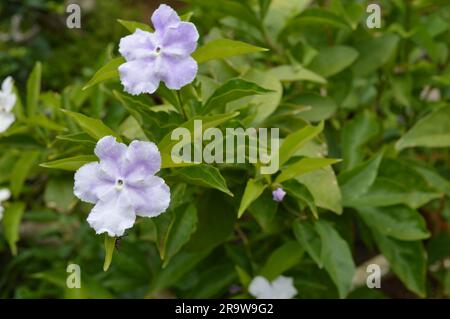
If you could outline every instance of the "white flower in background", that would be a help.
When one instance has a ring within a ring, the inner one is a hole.
[[[259,299],[292,299],[297,293],[297,291],[293,284],[293,278],[290,277],[280,276],[271,282],[270,282],[265,278],[261,276],[257,276],[251,282],[248,289],[251,295]]]
[[[0,133],[5,132],[12,124],[15,120],[15,115],[11,112],[16,102],[16,96],[13,90],[13,80],[11,77],[7,77],[3,82],[1,87],[0,94]]]
[[[0,189],[0,220],[2,219],[3,215],[4,209],[2,205],[2,201],[3,202],[9,199],[11,195],[10,191],[7,189]]]

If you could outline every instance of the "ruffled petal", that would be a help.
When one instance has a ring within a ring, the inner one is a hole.
[[[180,21],[180,19],[178,15],[175,10],[173,10],[170,6],[163,4],[161,4],[158,8],[152,15],[151,20],[153,24],[155,31],[159,33],[164,33],[168,27],[178,24]]]
[[[154,59],[137,60],[125,63],[119,66],[119,71],[121,82],[126,92],[133,95],[137,95],[143,93],[147,93],[151,94],[155,92],[159,85],[160,79],[157,73],[158,69],[156,66],[157,58],[152,58]]]
[[[94,152],[100,160],[100,167],[103,172],[115,180],[117,178],[121,177],[121,171],[124,163],[127,146],[122,143],[118,143],[113,136],[105,136],[97,142]]]
[[[147,217],[154,217],[166,211],[170,203],[170,189],[160,177],[152,176],[138,184],[127,184],[126,189],[125,189],[128,199],[138,216]]]
[[[125,230],[133,226],[136,218],[135,212],[129,203],[123,191],[113,189],[101,200],[97,203],[91,211],[87,219],[87,220],[91,227],[95,230],[97,234],[106,233],[110,236],[122,236]]]
[[[103,172],[100,168],[100,163],[94,162],[85,165],[79,168],[75,174],[74,193],[78,198],[85,202],[92,203],[96,203],[102,198],[114,187],[115,181],[105,174]]]
[[[168,28],[165,33],[162,40],[162,46],[164,49],[164,54],[176,55],[177,56],[186,57],[190,55],[196,49],[199,36],[198,32],[194,24],[187,22],[182,22],[177,25],[169,28]]]
[[[248,290],[250,294],[259,299],[271,298],[270,297],[272,291],[272,288],[268,280],[265,278],[261,276],[256,276],[249,285]]]
[[[10,113],[0,112],[0,133],[2,133],[6,131],[14,122],[15,121],[15,117],[14,114]]]
[[[274,294],[274,298],[279,299],[290,299],[294,297],[297,293],[297,291],[293,283],[293,278],[289,277],[280,276],[277,278],[271,283]]]
[[[124,170],[124,176],[128,182],[139,182],[153,175],[158,172],[161,166],[161,156],[156,145],[152,142],[138,141],[137,140],[131,142],[126,153],[126,164]]]
[[[119,47],[119,51],[123,57],[124,56],[127,61],[131,61],[137,59],[149,58],[154,56],[153,50],[155,49],[155,36],[151,33],[138,29],[132,34],[124,37],[120,40]]]
[[[182,87],[190,83],[194,80],[198,70],[198,66],[196,61],[192,57],[178,58],[174,56],[164,56],[163,59],[164,68],[163,69],[164,71],[161,78],[169,89],[173,89],[178,90]]]
[[[5,201],[9,199],[11,195],[11,192],[7,189],[0,189],[0,204],[4,201]]]

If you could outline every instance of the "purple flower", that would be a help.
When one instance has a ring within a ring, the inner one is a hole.
[[[198,66],[195,60],[190,56],[196,49],[199,36],[195,25],[189,22],[182,22],[176,12],[169,6],[162,4],[153,14],[151,18],[155,31],[154,33],[148,32],[138,29],[132,34],[121,39],[119,46],[119,51],[125,58],[127,62],[119,67],[120,78],[126,92],[135,95],[143,93],[154,93],[159,85],[160,81],[164,82],[168,88],[177,90],[193,81],[197,73]]]
[[[83,201],[95,204],[87,219],[91,227],[95,229],[97,234],[107,232],[109,236],[122,236],[125,230],[132,227],[137,216],[148,217],[154,217],[162,213],[168,208],[170,201],[170,189],[160,177],[155,176],[161,165],[161,156],[155,144],[150,142],[133,141],[128,147],[124,144],[116,142],[115,137],[107,136],[98,141],[94,151],[100,162],[92,162],[81,167],[75,174],[74,194]]]
[[[286,194],[286,192],[280,187],[279,187],[272,192],[273,200],[277,202],[281,202]]]

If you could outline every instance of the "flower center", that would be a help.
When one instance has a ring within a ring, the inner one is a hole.
[[[158,46],[155,48],[155,51],[158,55],[161,51],[161,47]]]
[[[117,189],[121,189],[123,188],[124,182],[122,179],[117,179],[116,183],[116,187]]]

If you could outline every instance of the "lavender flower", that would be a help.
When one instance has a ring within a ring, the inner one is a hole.
[[[2,205],[2,202],[8,200],[10,198],[11,194],[9,190],[7,189],[0,189],[0,221],[3,217],[3,215],[4,209]]]
[[[168,88],[177,90],[193,81],[197,73],[198,67],[197,63],[190,55],[195,51],[199,35],[194,24],[187,22],[182,22],[176,12],[169,6],[162,4],[153,14],[151,18],[155,31],[154,33],[148,32],[138,29],[132,34],[121,39],[119,46],[119,51],[125,58],[127,62],[119,67],[120,78],[126,92],[135,95],[143,93],[154,93],[159,85],[160,81],[164,82]]]
[[[277,277],[274,281],[270,282],[265,278],[261,276],[257,276],[251,282],[248,289],[250,294],[258,299],[292,299],[297,293],[297,291],[293,284],[293,279],[289,277],[281,276]]]
[[[15,120],[15,115],[11,112],[16,102],[16,96],[13,90],[13,80],[11,77],[7,77],[3,82],[0,92],[0,133],[4,132],[13,124]]]
[[[107,136],[98,141],[94,151],[100,162],[92,162],[81,167],[75,174],[74,194],[83,201],[95,204],[87,219],[91,227],[95,229],[97,234],[107,232],[109,236],[122,236],[125,230],[132,227],[135,222],[136,216],[149,217],[154,217],[162,213],[168,208],[170,201],[170,189],[161,178],[153,175],[159,171],[161,164],[161,156],[155,144],[150,142],[132,141],[128,147],[124,144],[116,142],[115,137]]]
[[[273,200],[277,202],[281,202],[286,194],[286,192],[280,187],[279,187],[272,192]]]

